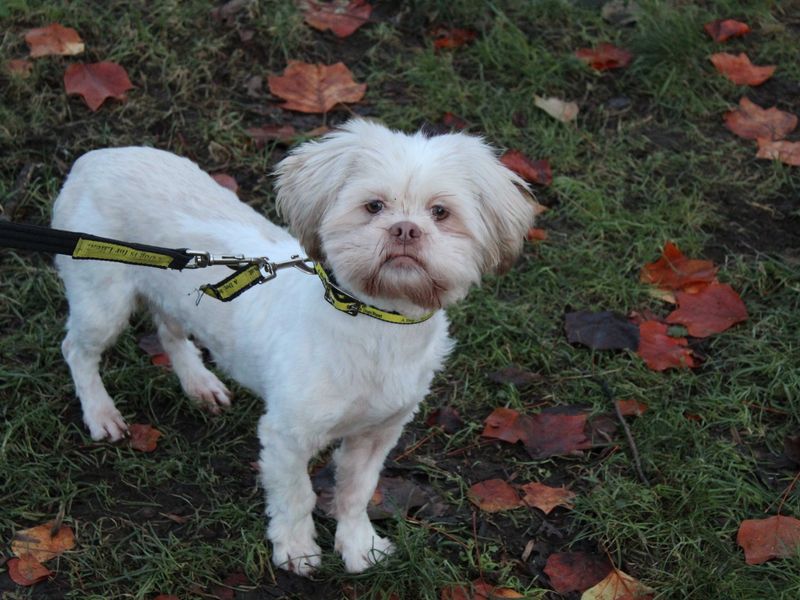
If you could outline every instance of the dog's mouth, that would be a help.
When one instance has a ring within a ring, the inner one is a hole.
[[[424,265],[418,257],[407,254],[394,254],[388,256],[384,263],[394,268],[424,268]]]

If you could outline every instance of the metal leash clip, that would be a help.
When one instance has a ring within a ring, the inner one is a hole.
[[[274,278],[277,271],[286,268],[294,267],[308,274],[316,274],[312,259],[302,258],[298,255],[292,255],[289,260],[282,262],[272,262],[266,257],[246,257],[242,255],[215,255],[206,251],[185,250],[185,253],[193,258],[193,262],[188,264],[183,268],[194,269],[220,265],[236,270],[252,265],[258,265],[266,280]]]

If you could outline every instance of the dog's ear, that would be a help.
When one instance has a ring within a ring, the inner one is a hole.
[[[502,274],[509,270],[521,252],[525,237],[534,220],[534,198],[529,186],[524,180],[502,164],[488,145],[481,143],[480,158],[471,163],[471,176],[479,192],[483,218],[488,232],[488,239],[484,241],[486,252],[484,271]]]
[[[319,232],[321,222],[327,209],[332,203],[345,183],[352,168],[357,148],[357,137],[351,130],[348,123],[341,130],[330,133],[318,141],[306,142],[296,148],[276,166],[277,209],[280,215],[288,222],[290,230],[296,235],[310,258],[319,261],[324,259]]]

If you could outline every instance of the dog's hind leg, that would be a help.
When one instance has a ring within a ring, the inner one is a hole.
[[[154,311],[153,315],[157,328],[158,337],[164,349],[169,356],[174,371],[178,377],[185,393],[193,400],[214,414],[219,414],[223,408],[230,406],[231,398],[231,393],[215,374],[208,370],[203,363],[201,352],[188,337],[184,329],[176,321]]]
[[[60,257],[57,261],[65,285],[70,308],[66,326],[67,334],[62,344],[62,352],[71,372],[77,395],[81,403],[83,418],[93,440],[109,439],[114,442],[125,436],[128,429],[124,419],[115,406],[102,381],[99,372],[99,364],[103,351],[114,343],[119,334],[125,327],[136,303],[135,291],[118,266],[105,264],[78,265]]]

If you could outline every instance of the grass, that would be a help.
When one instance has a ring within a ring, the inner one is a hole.
[[[601,20],[597,2],[554,0],[376,2],[375,20],[344,41],[310,30],[291,2],[251,2],[226,25],[211,18],[208,2],[80,2],[15,0],[0,8],[0,58],[25,56],[24,31],[56,21],[77,28],[88,45],[83,58],[38,58],[29,79],[0,75],[0,202],[16,220],[43,224],[71,162],[90,148],[131,144],[155,145],[188,156],[210,172],[225,171],[238,179],[242,199],[274,217],[270,169],[286,150],[277,144],[256,149],[243,130],[284,120],[305,131],[322,124],[323,117],[283,113],[265,90],[256,98],[245,92],[249,78],[280,72],[288,59],[346,63],[369,87],[366,99],[349,110],[410,130],[454,112],[494,143],[551,160],[554,184],[536,193],[551,209],[540,220],[551,239],[531,246],[509,276],[492,278],[449,312],[458,347],[386,470],[436,492],[446,508],[441,515],[396,516],[380,525],[397,541],[397,554],[366,574],[346,575],[332,549],[333,522],[319,519],[325,567],[313,582],[273,571],[264,537],[263,500],[250,465],[259,451],[253,429],[262,401],[239,389],[235,407],[221,419],[208,418],[186,402],[173,375],[150,365],[135,340],[152,327],[141,317],[104,360],[105,384],[131,422],[153,422],[165,435],[153,455],[89,441],[59,349],[67,307],[49,258],[0,250],[0,589],[6,598],[152,598],[158,593],[207,598],[232,573],[244,573],[238,598],[439,598],[443,587],[483,578],[536,598],[557,598],[542,570],[548,554],[573,548],[607,553],[617,566],[654,588],[658,599],[788,599],[800,596],[800,560],[790,558],[748,567],[734,540],[740,521],[780,513],[800,518],[794,468],[782,458],[784,437],[797,433],[800,410],[800,213],[797,169],[754,159],[754,145],[727,133],[720,116],[742,96],[799,114],[797,17],[781,3],[740,0],[692,3],[644,0],[638,25],[619,29]],[[638,282],[638,271],[670,238],[691,256],[713,258],[747,304],[750,320],[697,346],[706,361],[695,371],[653,373],[633,354],[592,352],[566,343],[562,315],[569,309],[651,310],[667,312]],[[483,418],[497,405],[533,412],[544,406],[581,404],[601,415],[611,409],[597,382],[604,381],[618,397],[638,398],[651,409],[630,424],[650,486],[640,483],[621,433],[609,447],[581,456],[532,461],[520,447],[480,443]],[[58,577],[29,589],[13,586],[1,566],[14,531],[51,519],[61,511],[78,533],[79,546],[49,565]],[[465,493],[471,484],[494,477],[565,484],[578,493],[575,509],[544,516],[536,510],[496,514],[474,513]],[[125,104],[110,102],[95,114],[63,91],[62,70],[75,61],[115,60],[126,67],[136,87]],[[775,78],[757,89],[740,89],[715,74],[706,57],[717,51],[746,52],[757,64],[778,64]],[[572,52],[605,40],[631,48],[636,60],[624,71],[596,74],[577,62]],[[427,33],[437,24],[473,28],[481,34],[473,44],[453,52],[435,52]],[[574,127],[557,123],[532,105],[533,94],[577,100],[582,110]],[[701,24],[722,16],[749,21],[754,33],[719,46],[704,35]],[[424,424],[430,411],[445,404],[459,409],[466,426],[453,435],[433,432]],[[490,382],[486,375],[512,363],[540,375],[537,385],[522,389]],[[324,118],[330,124],[347,118],[344,109]],[[26,184],[17,177],[30,164],[33,173]]]

